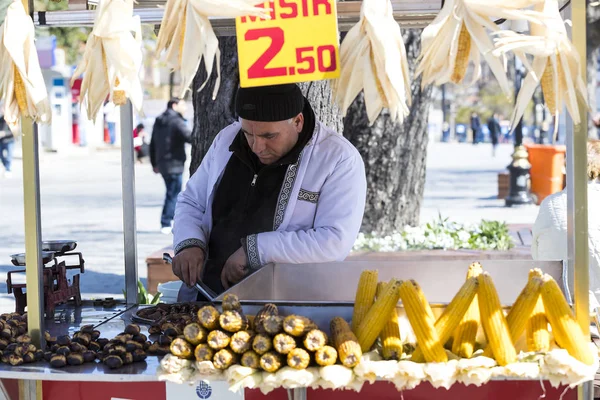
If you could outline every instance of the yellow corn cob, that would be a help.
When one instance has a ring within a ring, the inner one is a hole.
[[[337,360],[337,353],[336,349],[330,346],[325,346],[315,352],[315,360],[318,365],[323,366],[334,365]]]
[[[251,349],[252,342],[254,337],[254,332],[250,331],[239,331],[232,336],[230,343],[230,347],[234,352],[238,354],[242,354]]]
[[[471,38],[469,33],[464,22],[462,24],[458,40],[458,48],[455,63],[454,69],[451,77],[451,81],[456,84],[460,83],[464,78],[466,74],[467,68],[469,63],[471,47]]]
[[[259,334],[254,337],[252,344],[252,347],[254,351],[260,355],[262,355],[266,353],[272,349],[273,345],[271,338],[265,334]]]
[[[360,276],[356,293],[352,319],[351,324],[352,331],[356,333],[360,324],[365,317],[374,302],[376,293],[378,278],[378,270],[363,270]]]
[[[549,57],[541,79],[541,83],[542,91],[546,105],[550,112],[553,117],[556,113],[556,94],[554,78],[554,65]],[[560,58],[557,58],[557,63],[558,77],[562,76],[561,66],[560,62]]]
[[[400,336],[400,327],[399,327],[397,310],[395,308],[390,314],[389,319],[385,324],[379,336],[382,348],[382,355],[384,359],[389,360],[393,359],[398,361],[402,355],[403,349],[403,345]],[[377,297],[381,296],[385,287],[385,283],[380,281],[377,285]]]
[[[327,335],[323,332],[317,329],[316,329],[307,333],[303,343],[304,343],[306,349],[310,351],[316,351],[326,345],[328,341]]]
[[[283,325],[284,317],[277,315],[270,315],[265,318],[262,322],[262,326],[265,332],[273,336],[283,331]]]
[[[196,323],[193,323],[186,325],[183,331],[184,336],[187,341],[193,345],[197,345],[201,343],[206,341],[208,333],[203,327]]]
[[[532,269],[529,273],[529,278],[527,283],[508,313],[506,318],[512,340],[515,344],[525,330],[527,322],[533,311],[541,291],[543,272],[539,269]],[[489,344],[484,351],[483,356],[493,358],[493,353]]]
[[[462,358],[470,358],[474,352],[477,333],[480,325],[480,317],[477,293],[475,295],[470,305],[458,326],[454,332],[454,337],[452,347],[452,352]],[[467,279],[476,278],[482,273],[482,267],[480,263],[476,262],[469,266],[467,274]]]
[[[29,116],[28,111],[26,91],[24,82],[20,73],[17,68],[13,62],[14,87],[14,91],[18,106],[22,116]]]
[[[180,37],[179,50],[178,59],[178,63],[181,67],[182,60],[184,41],[186,29],[186,14],[184,11],[183,16],[183,18],[181,22],[182,30],[181,28]]]
[[[214,356],[214,350],[210,348],[207,344],[200,344],[196,346],[194,353],[195,359],[198,361],[212,361]]]
[[[215,350],[220,350],[225,348],[229,345],[230,341],[230,336],[226,333],[222,331],[216,330],[211,332],[210,332],[207,338],[207,342],[210,347]]]
[[[228,294],[223,297],[222,307],[223,311],[236,311],[240,313],[241,314],[242,313],[242,309],[240,301],[238,297],[234,294]]]
[[[414,331],[417,342],[423,353],[424,359],[428,362],[447,362],[447,356],[445,351],[434,326],[435,318],[429,304],[419,286],[414,280],[402,282],[399,292],[409,321]]]
[[[209,330],[213,330],[218,329],[219,325],[219,317],[220,315],[217,309],[213,306],[205,306],[200,309],[197,314],[199,323],[205,328]]]
[[[478,276],[479,286],[478,300],[481,317],[481,322],[490,347],[497,363],[502,366],[515,362],[517,358],[516,352],[508,327],[498,295],[490,275],[485,272]]]
[[[229,310],[222,313],[219,318],[219,323],[222,329],[229,332],[234,333],[248,328],[248,322],[244,315],[237,311],[233,311]]]
[[[582,331],[576,320],[570,307],[556,282],[549,275],[545,275],[543,279],[544,281],[541,292],[544,306],[547,311],[546,315],[551,325],[554,338],[559,346],[566,350],[573,357],[587,365],[592,365],[594,361],[594,357],[589,348],[590,338],[584,336]]]
[[[279,353],[275,352],[269,352],[263,355],[262,354],[260,361],[260,365],[263,370],[267,372],[271,372],[271,373],[275,372],[281,368],[283,364],[283,357]]]
[[[345,320],[339,316],[332,319],[330,326],[330,330],[334,347],[336,348],[339,358],[343,365],[351,369],[359,363],[362,355],[361,347],[356,337]]]
[[[241,360],[241,364],[242,366],[256,369],[260,368],[260,356],[255,352],[251,350],[249,350],[243,354]]]
[[[435,323],[435,327],[439,340],[442,345],[448,341],[461,322],[467,311],[470,307],[476,295],[478,288],[478,282],[476,277],[470,277],[465,282],[459,291],[455,296]],[[425,362],[423,355],[417,341],[417,347],[411,358],[413,362]]]
[[[392,311],[396,308],[400,295],[398,288],[401,282],[396,280],[390,280],[386,285],[381,295],[377,299],[364,318],[361,322],[356,331],[356,336],[363,352],[366,352],[370,350],[389,318]]]
[[[310,362],[310,357],[309,353],[305,350],[301,348],[296,348],[288,353],[287,358],[287,365],[295,369],[306,369]]]
[[[284,319],[283,323],[283,327],[284,331],[290,335],[297,337],[303,336],[310,331],[314,329],[317,329],[317,325],[313,321],[306,317],[302,316],[294,315],[290,315]]]
[[[294,338],[287,334],[283,333],[276,335],[273,339],[273,345],[275,349],[278,353],[286,355],[287,354],[296,347],[296,342]]]
[[[545,312],[543,301],[540,296],[539,296],[531,317],[528,319],[526,329],[527,347],[527,351],[534,352],[545,352],[549,351],[550,345],[550,334],[548,328],[548,321]]]
[[[194,349],[185,339],[181,338],[175,338],[170,345],[170,350],[172,354],[180,358],[187,359],[192,358],[194,353]]]
[[[216,353],[213,359],[213,363],[215,368],[223,370],[228,368],[232,365],[236,363],[238,356],[234,353],[228,349],[222,349]]]
[[[273,316],[278,315],[278,310],[276,305],[272,304],[266,304],[255,316],[253,325],[257,333],[266,333],[265,329],[263,325],[263,321],[269,316]]]

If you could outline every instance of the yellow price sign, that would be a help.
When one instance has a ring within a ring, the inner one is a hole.
[[[262,86],[337,78],[339,74],[339,49],[336,4],[336,0],[270,0],[259,6],[270,10],[270,20],[246,16],[236,18],[236,27],[240,80],[240,86],[245,87]]]

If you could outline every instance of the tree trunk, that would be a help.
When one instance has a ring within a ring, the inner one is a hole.
[[[409,115],[402,124],[394,123],[390,120],[389,114],[386,110],[378,117],[373,126],[369,126],[362,93],[350,108],[344,122],[344,134],[359,151],[365,162],[368,189],[365,214],[361,231],[384,235],[400,230],[406,225],[417,225],[424,191],[428,135],[427,133],[429,108],[432,102],[432,86],[421,89],[421,78],[411,82],[412,104]],[[417,62],[417,57],[420,51],[420,30],[404,30],[403,36],[407,51],[411,75],[413,78]]]

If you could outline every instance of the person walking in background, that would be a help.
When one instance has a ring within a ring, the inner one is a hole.
[[[497,113],[495,113],[488,119],[487,123],[490,134],[491,141],[492,145],[492,156],[495,157],[496,153],[496,149],[499,141],[499,137],[501,134],[501,129],[499,121],[499,117]]]
[[[139,123],[136,127],[133,132],[134,145],[134,149],[136,153],[138,163],[143,163],[144,158],[146,158],[149,154],[148,135],[143,124]]]
[[[161,217],[161,232],[165,234],[171,233],[177,198],[182,188],[182,179],[186,158],[185,143],[191,143],[191,131],[187,126],[183,116],[187,108],[186,101],[172,98],[167,105],[167,110],[156,119],[153,129],[150,144],[150,157],[152,166],[155,173],[160,173],[164,180],[166,188],[166,195]]]
[[[14,136],[5,121],[4,116],[0,115],[0,159],[4,167],[4,178],[12,178],[12,173],[11,168],[13,152],[14,142]]]
[[[472,137],[473,144],[477,144],[479,141],[479,134],[481,126],[481,122],[479,117],[477,113],[473,112],[471,115],[471,119],[470,121],[473,138]]]
[[[104,106],[103,110],[105,121],[107,125],[109,136],[109,143],[113,145],[116,141],[116,124],[118,116],[118,110],[116,106],[111,102],[107,101]]]

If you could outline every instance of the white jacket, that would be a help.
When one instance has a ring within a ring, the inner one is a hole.
[[[563,191],[553,194],[544,199],[540,207],[539,213],[533,228],[532,258],[539,260],[567,260],[568,255],[567,244],[567,195],[565,189]],[[600,299],[600,207],[600,183],[590,182],[588,186],[588,218],[589,252],[590,291],[594,296],[590,296],[590,307],[598,306],[597,299]],[[572,284],[574,271],[568,271],[568,281]]]
[[[298,162],[288,167],[279,197],[273,223],[273,231],[249,236],[246,241],[249,266],[254,269],[269,263],[317,263],[343,260],[350,252],[358,234],[362,221],[366,197],[366,179],[363,160],[354,146],[341,135],[317,122],[311,139],[302,151]],[[206,249],[212,226],[212,203],[215,192],[224,170],[232,154],[228,148],[242,126],[237,122],[222,130],[215,139],[200,166],[188,182],[185,190],[178,197],[173,228],[175,252],[191,244],[196,244]]]

